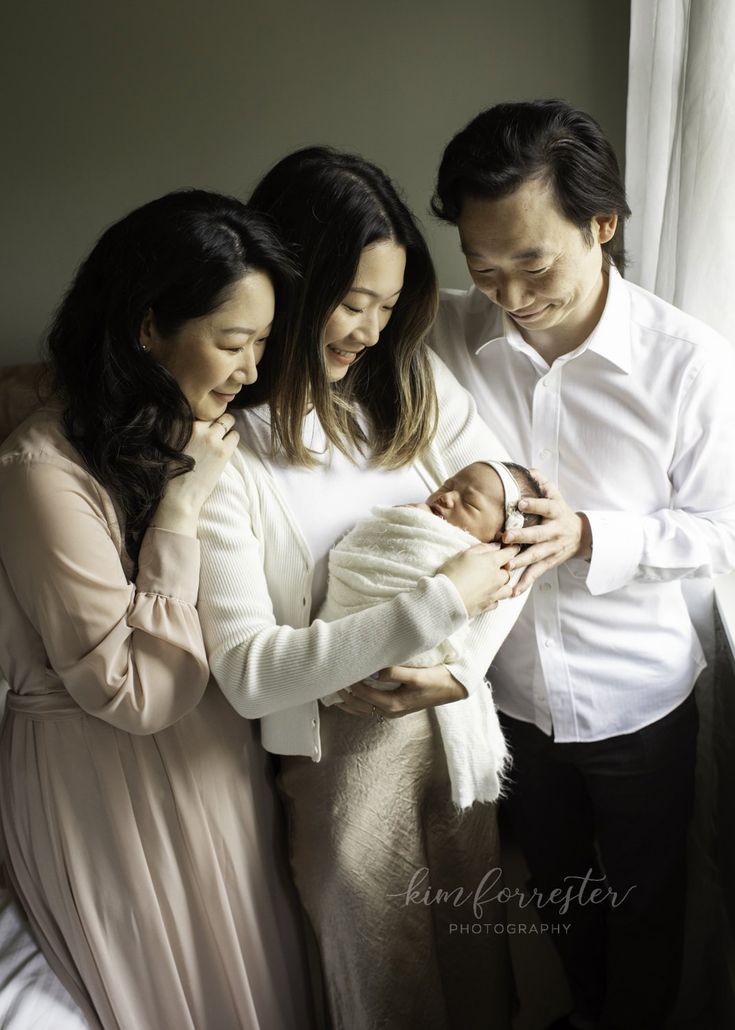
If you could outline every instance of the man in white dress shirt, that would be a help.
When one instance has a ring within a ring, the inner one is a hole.
[[[691,689],[705,662],[681,590],[682,577],[708,577],[735,568],[735,370],[729,345],[708,327],[623,279],[619,224],[629,213],[615,154],[594,119],[558,101],[498,105],[479,115],[449,143],[442,158],[433,205],[436,215],[457,226],[474,288],[444,293],[432,345],[475,398],[481,414],[517,460],[535,467],[547,481],[547,500],[522,502],[545,517],[540,527],[505,534],[505,541],[531,544],[509,564],[528,566],[517,590],[539,582],[491,669],[493,689],[515,760],[507,810],[540,895],[579,886],[577,902],[558,921],[572,924],[568,935],[556,938],[576,1009],[554,1027],[656,1030],[674,1000],[680,967],[683,929],[686,830],[691,816],[697,716]]]

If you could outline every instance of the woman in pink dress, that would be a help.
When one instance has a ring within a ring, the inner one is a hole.
[[[287,299],[293,277],[289,261],[264,221],[235,200],[202,191],[182,191],[149,203],[107,230],[82,265],[53,323],[48,342],[58,402],[32,415],[0,449],[0,667],[11,685],[0,743],[0,805],[5,869],[51,964],[92,1025],[110,1030],[234,1030],[245,1027],[301,1030],[312,1024],[297,921],[292,914],[264,753],[253,741],[251,724],[235,715],[210,679],[196,606],[199,576],[198,514],[239,440],[227,405],[255,379],[268,336],[278,336],[278,309]]]

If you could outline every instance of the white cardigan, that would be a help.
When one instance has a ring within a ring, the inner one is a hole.
[[[384,667],[401,664],[445,639],[467,622],[467,612],[452,582],[442,574],[421,580],[418,588],[377,606],[330,623],[309,620],[313,559],[293,516],[285,504],[264,461],[241,445],[205,506],[200,519],[201,575],[198,608],[211,668],[223,692],[240,716],[262,719],[262,744],[272,753],[321,757],[318,699],[358,681]],[[460,723],[466,729],[445,742],[455,801],[463,808],[475,800],[494,800],[507,754],[484,673],[516,619],[527,594],[473,620],[462,659],[448,668],[467,690],[469,698],[436,709],[442,725],[451,706],[454,727]],[[439,431],[416,467],[430,491],[466,464],[485,458],[506,458],[496,438],[477,415],[474,402],[433,352],[430,356],[439,399]]]

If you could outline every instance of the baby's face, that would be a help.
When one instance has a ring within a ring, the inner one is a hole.
[[[464,529],[483,542],[490,542],[496,539],[502,531],[505,520],[505,497],[502,482],[494,469],[483,463],[479,462],[465,467],[447,481],[427,499],[426,504],[431,511],[451,524]]]

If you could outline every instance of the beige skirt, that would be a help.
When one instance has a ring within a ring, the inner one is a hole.
[[[0,739],[0,809],[9,877],[52,967],[82,1009],[91,1026],[115,1030],[298,1030],[312,1026],[299,922],[290,893],[285,852],[265,754],[253,736],[252,725],[237,716],[213,683],[196,710],[165,731],[149,736],[132,736],[82,712],[65,693],[27,700],[12,696]]]
[[[278,780],[289,814],[290,857],[295,881],[319,944],[328,1005],[335,1030],[509,1030],[514,996],[502,905],[497,900],[500,859],[495,806],[480,804],[461,814],[452,803],[446,762],[434,713],[424,712],[381,723],[347,715],[336,707],[321,711],[323,758],[319,764],[300,757],[283,758]]]

